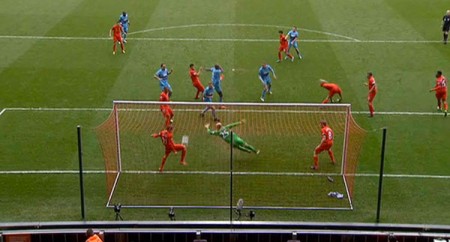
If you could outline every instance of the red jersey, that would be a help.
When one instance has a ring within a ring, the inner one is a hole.
[[[201,82],[200,81],[199,77],[198,72],[197,73],[194,69],[190,69],[189,73],[193,84],[197,83]]]
[[[368,83],[369,91],[375,93],[377,92],[377,89],[375,79],[372,75],[368,80]]]
[[[286,40],[286,36],[284,34],[280,34],[280,47],[282,47],[287,48],[288,46],[288,41]]]
[[[112,30],[112,31],[115,37],[116,36],[121,36],[121,35],[123,31],[123,29],[121,25],[117,23],[117,24],[114,25],[111,30]]]
[[[337,84],[331,83],[321,83],[321,86],[330,91],[336,92],[340,92],[340,88]]]
[[[162,130],[158,135],[160,137],[163,144],[166,148],[167,149],[172,149],[174,146],[173,137],[173,133],[170,132],[166,130]]]
[[[436,92],[440,92],[442,93],[447,91],[447,81],[444,75],[440,75],[442,76],[436,78],[436,84],[434,90],[435,88]]]
[[[169,102],[170,100],[168,94],[167,94],[163,91],[160,95],[160,99],[158,99],[162,102]],[[168,106],[170,105],[164,104],[166,105],[160,105],[160,109],[162,110],[170,107]]]
[[[321,129],[322,136],[324,140],[324,142],[328,143],[332,143],[334,138],[334,134],[332,129],[330,127],[326,126]]]

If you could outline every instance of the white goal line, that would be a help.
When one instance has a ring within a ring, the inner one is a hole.
[[[340,176],[343,174],[337,173],[326,173],[282,172],[232,172],[232,175],[249,176]],[[231,172],[223,171],[166,171],[162,174],[158,171],[126,170],[120,173],[127,174],[156,174],[161,175],[167,174],[188,175],[230,175]],[[0,171],[0,175],[4,175],[41,174],[43,175],[48,174],[79,174],[79,170],[11,170],[9,171]],[[394,178],[407,178],[430,179],[450,179],[450,176],[440,175],[431,175],[409,174],[384,174],[383,177]],[[119,173],[115,171],[93,170],[85,170],[83,174],[116,174]],[[358,173],[353,175],[356,177],[379,177],[379,174],[375,173]]]

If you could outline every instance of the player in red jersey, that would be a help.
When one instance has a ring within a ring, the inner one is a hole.
[[[333,103],[333,101],[332,97],[336,94],[340,95],[339,96],[339,98],[335,101],[340,102],[342,101],[342,91],[340,87],[336,84],[332,83],[329,83],[328,81],[321,79],[320,80],[320,86],[328,90],[329,92],[327,96],[323,101],[322,103],[326,103],[330,102]]]
[[[201,93],[201,97],[205,89],[200,80],[199,75],[203,69],[201,66],[198,72],[195,69],[194,64],[190,64],[190,69],[189,73],[192,81],[193,86],[197,89],[197,93],[196,94],[195,99],[199,99],[199,96]]]
[[[111,38],[113,33],[113,43],[114,41],[113,48],[113,55],[115,55],[116,51],[116,45],[118,41],[121,46],[122,53],[125,53],[125,49],[123,41],[122,35],[124,32],[120,22],[117,22],[110,30],[109,35]]]
[[[160,104],[160,109],[163,115],[163,116],[166,120],[165,125],[166,127],[170,125],[173,121],[173,117],[174,115],[173,111],[169,105],[167,104],[162,104],[161,106]],[[160,95],[160,99],[158,99],[162,102],[168,102],[170,101],[168,93],[169,93],[169,91],[168,87],[164,87],[164,89],[162,93]]]
[[[320,120],[322,138],[320,144],[315,148],[314,153],[313,160],[314,158],[314,165],[310,168],[314,170],[319,170],[319,160],[318,155],[323,151],[328,151],[328,153],[331,159],[332,164],[336,164],[335,159],[332,149],[334,137],[334,133],[332,129],[328,126],[326,121],[322,120],[321,122]]]
[[[288,57],[292,60],[290,61],[294,61],[294,56],[291,55],[288,51],[288,42],[285,35],[284,35],[282,30],[280,30],[279,33],[280,34],[279,36],[280,44],[278,52],[278,60],[275,62],[281,62],[282,60],[282,54],[280,53],[284,52],[286,56],[285,57],[286,60]]]
[[[443,104],[444,112],[444,116],[447,117],[448,108],[447,99],[447,81],[446,77],[442,74],[442,71],[437,71],[436,76],[436,84],[434,88],[430,89],[430,92],[435,92],[435,94],[437,101],[437,109],[438,111],[442,111],[442,106]]]
[[[374,115],[374,110],[373,101],[377,93],[377,87],[375,79],[372,72],[368,72],[367,77],[368,81],[367,83],[363,83],[369,88],[368,97],[368,104],[370,113],[369,117],[373,117]]]
[[[156,134],[152,134],[152,137],[156,138],[160,137],[162,142],[165,147],[165,153],[162,159],[162,160],[161,164],[159,168],[159,172],[163,172],[166,161],[171,152],[174,152],[176,155],[178,151],[182,151],[180,162],[181,165],[187,165],[185,159],[187,151],[186,146],[182,144],[175,144],[173,140],[173,129],[174,129],[172,125],[170,125],[164,130],[163,130]]]

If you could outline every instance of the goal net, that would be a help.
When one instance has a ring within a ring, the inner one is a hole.
[[[215,102],[216,114],[222,124],[226,125],[239,121],[245,121],[231,129],[233,133],[260,152],[258,154],[234,149],[219,136],[211,135],[204,126],[210,123],[210,130],[216,130],[216,123],[213,119],[211,110],[207,111],[203,118],[200,114],[205,107],[205,103],[182,102],[172,102],[168,103],[174,112],[173,122],[175,143],[187,143],[186,166],[180,165],[181,151],[176,154],[171,153],[167,159],[163,173],[158,172],[165,149],[160,139],[151,137],[165,128],[165,119],[160,110],[161,102],[145,101],[114,101],[113,110],[108,119],[95,129],[97,134],[105,162],[108,198],[107,206],[120,203],[124,206],[160,208],[166,207],[201,208],[229,208],[241,198],[245,200],[248,207],[264,209],[353,209],[354,184],[359,155],[367,131],[359,127],[351,116],[351,104],[306,104],[292,103],[286,104],[226,103],[226,109],[219,109],[219,104]],[[335,133],[333,149],[337,163],[333,165],[326,151],[319,154],[320,170],[311,170],[314,149],[321,141],[320,120],[325,120]],[[342,199],[328,196],[329,192],[337,192],[344,195]]]

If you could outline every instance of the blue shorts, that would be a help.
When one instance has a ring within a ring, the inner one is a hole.
[[[129,29],[128,25],[124,25],[122,26],[124,33],[128,33],[128,29]]]
[[[204,97],[203,100],[205,102],[212,102],[212,98]]]
[[[221,93],[222,91],[221,87],[221,83],[219,82],[217,83],[215,83],[213,84],[215,89],[217,93]]]
[[[292,41],[289,41],[288,49],[290,49],[293,45],[294,48],[298,48],[298,42],[296,41],[295,40],[292,44]]]
[[[272,83],[271,79],[269,78],[268,78],[264,80],[265,85],[271,85]]]
[[[172,91],[172,89],[169,83],[167,82],[163,84],[160,83],[160,87],[161,91],[164,91],[164,88],[167,87],[171,93]]]

